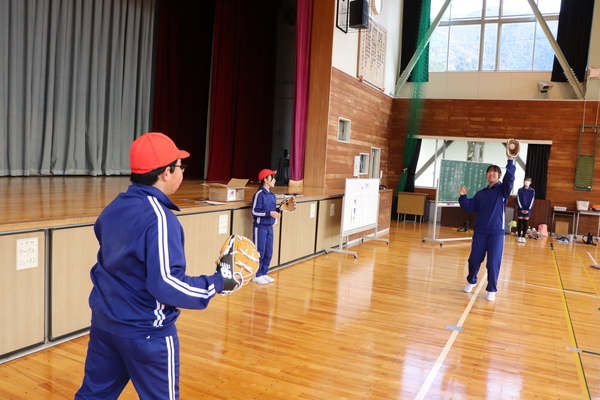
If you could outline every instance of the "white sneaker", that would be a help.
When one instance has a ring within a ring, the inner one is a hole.
[[[263,278],[268,282],[270,283],[275,281],[275,279],[267,275],[263,275],[262,278]]]
[[[496,296],[496,292],[488,292],[487,298],[485,298],[489,301],[494,301]]]
[[[470,283],[466,285],[463,290],[465,291],[463,292],[470,293],[475,286],[477,284],[470,284]]]
[[[266,284],[270,283],[263,277],[265,276],[261,276],[259,277],[254,277],[253,276],[252,281],[259,284]]]

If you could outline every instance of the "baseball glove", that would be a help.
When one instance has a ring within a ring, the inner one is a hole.
[[[508,139],[506,146],[507,155],[512,157],[516,157],[519,155],[520,149],[520,144],[518,140],[514,139]]]
[[[294,197],[289,197],[285,199],[284,199],[280,205],[280,210],[288,212],[291,212],[296,210],[296,202]]]
[[[216,272],[222,275],[224,282],[224,288],[221,294],[228,295],[240,289],[243,285],[247,284],[256,273],[259,266],[259,254],[253,242],[249,239],[243,236],[237,235],[232,235],[227,238],[222,247],[217,262]]]

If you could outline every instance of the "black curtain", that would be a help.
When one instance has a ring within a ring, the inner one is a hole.
[[[550,155],[551,146],[547,145],[529,144],[525,171],[525,177],[532,177],[532,186],[535,190],[535,199],[546,200],[546,191],[548,171],[548,162]]]
[[[400,66],[400,74],[405,70],[418,45],[417,40],[418,40],[419,26],[421,11],[425,2],[429,3],[431,0],[416,0],[412,1],[405,1],[403,6],[402,29],[402,44]],[[428,65],[429,53],[429,44],[423,53],[421,57],[425,57],[426,65]],[[425,72],[424,82],[428,82],[428,72]],[[413,81],[413,73],[412,72],[407,81]],[[425,9],[429,10],[430,6]],[[428,25],[425,30],[429,28]]]
[[[414,192],[415,186],[415,178],[422,140],[420,139],[413,139],[416,141],[414,153],[410,164],[407,171],[407,178],[404,191],[407,192]]]
[[[557,42],[570,66],[579,81],[585,80],[585,72],[587,67],[589,47],[594,8],[594,0],[562,0],[557,35]],[[567,82],[564,72],[557,58],[555,56],[551,81],[560,82]]]

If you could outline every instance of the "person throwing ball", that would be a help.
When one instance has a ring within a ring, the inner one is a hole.
[[[467,284],[464,288],[464,292],[470,293],[477,282],[477,276],[482,262],[487,254],[487,261],[486,265],[488,276],[487,288],[487,301],[494,301],[497,290],[497,284],[503,252],[505,232],[505,213],[507,202],[513,188],[515,170],[514,157],[509,154],[506,167],[506,173],[500,183],[502,172],[499,166],[491,165],[486,172],[488,186],[476,192],[475,196],[471,198],[466,197],[468,191],[463,185],[459,192],[459,204],[466,212],[477,212],[470,256],[468,260],[468,269]]]
[[[131,185],[105,208],[94,225],[94,231],[100,245],[96,263],[91,270],[92,289],[89,299],[92,316],[83,384],[75,395],[75,400],[116,399],[131,379],[140,399],[149,400],[179,399],[179,341],[175,323],[181,313],[178,308],[205,309],[216,293],[228,294],[240,288],[244,282],[240,274],[234,271],[230,255],[220,256],[214,275],[187,276],[183,229],[173,210],[180,210],[169,198],[180,186],[186,166],[181,161],[189,156],[188,152],[177,148],[174,142],[164,134],[154,132],[143,135],[134,141],[130,149]]]

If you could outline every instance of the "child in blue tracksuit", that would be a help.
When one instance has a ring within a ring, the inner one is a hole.
[[[167,198],[177,190],[182,181],[185,167],[180,160],[188,157],[190,153],[178,149],[170,138],[160,133],[151,132],[143,135],[134,141],[130,150],[131,184],[125,193],[120,193],[103,211],[94,225],[94,231],[100,246],[95,264],[90,273],[93,286],[89,299],[92,317],[83,383],[74,398],[78,400],[100,400],[117,399],[127,383],[131,380],[141,400],[179,400],[179,342],[175,323],[180,313],[178,307],[192,309],[204,309],[216,294],[233,287],[228,274],[203,275],[194,277],[186,275],[186,263],[184,249],[184,233],[177,217],[172,211],[180,209]]]
[[[267,284],[274,281],[274,278],[267,275],[273,252],[273,226],[281,216],[281,211],[277,205],[276,200],[276,196],[270,189],[275,186],[276,180],[274,176],[277,171],[273,171],[268,169],[264,169],[259,172],[258,179],[261,185],[258,190],[254,195],[252,200],[253,232],[253,241],[260,255],[259,269],[252,281],[259,284]]]
[[[524,186],[519,189],[516,197],[517,211],[517,231],[518,235],[517,242],[525,243],[525,237],[528,227],[528,221],[530,217],[534,202],[535,196],[535,190],[530,187],[532,180],[529,176],[524,179]]]
[[[507,202],[513,187],[515,170],[514,157],[509,156],[507,163],[505,175],[501,183],[499,180],[502,175],[500,167],[492,164],[486,171],[486,177],[488,181],[488,186],[478,191],[473,198],[467,198],[467,189],[463,186],[459,191],[459,205],[468,212],[477,212],[472,243],[471,253],[468,261],[469,271],[467,278],[468,284],[464,287],[464,292],[471,292],[477,281],[477,274],[487,253],[487,261],[486,266],[488,274],[488,281],[486,289],[488,291],[487,300],[494,301],[497,288],[497,283],[502,259],[505,230],[505,213]]]

